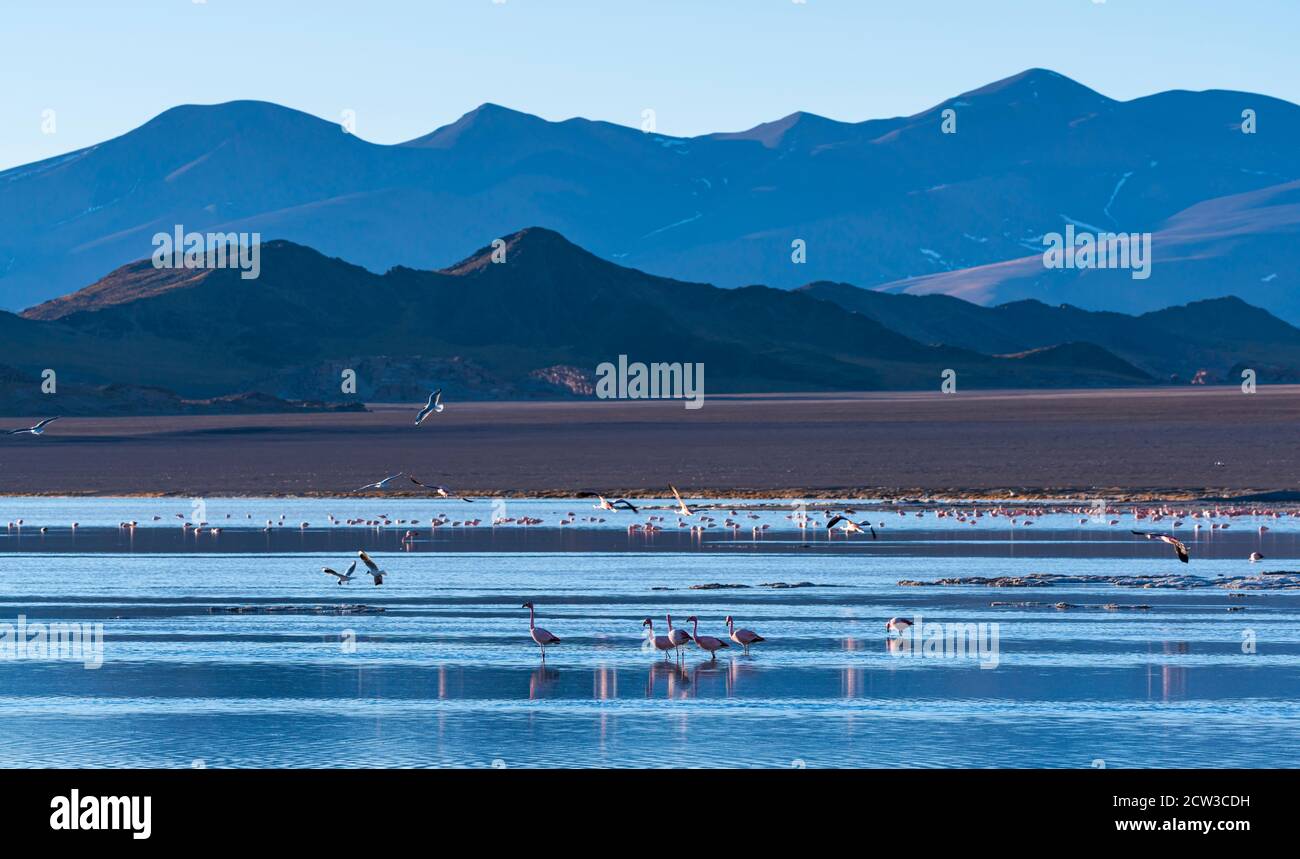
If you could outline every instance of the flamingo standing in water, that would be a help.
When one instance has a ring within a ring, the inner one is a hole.
[[[701,636],[698,632],[698,618],[695,616],[689,616],[686,621],[694,623],[692,637],[697,646],[709,653],[712,660],[716,660],[716,653],[719,649],[726,648],[730,648],[728,644],[720,639],[710,636]]]
[[[667,659],[667,653],[675,647],[669,635],[657,635],[654,633],[652,620],[648,618],[643,621],[643,627],[648,627],[650,631],[650,639],[656,649],[664,653],[665,662]]]
[[[526,602],[520,607],[524,608],[528,608],[530,612],[530,636],[541,649],[542,659],[545,660],[546,647],[553,644],[557,644],[561,641],[558,637],[546,630],[535,625],[534,603],[530,602]]]
[[[747,655],[748,653],[748,647],[753,644],[765,641],[764,638],[753,631],[748,629],[738,629],[734,628],[734,618],[729,615],[725,618],[725,622],[728,627],[730,639],[734,642],[741,645]]]
[[[691,641],[691,636],[683,630],[673,628],[671,618],[671,614],[666,615],[668,630],[668,638],[676,649],[679,660],[681,657],[681,648]]]

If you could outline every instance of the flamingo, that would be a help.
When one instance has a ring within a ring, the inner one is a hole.
[[[608,501],[603,495],[596,495],[600,503],[593,505],[593,509],[600,509],[613,512],[621,508],[629,510],[634,513],[638,513],[638,508],[625,499],[618,499],[612,502]]]
[[[720,649],[730,647],[725,641],[711,636],[701,636],[698,632],[698,618],[695,616],[689,616],[686,621],[694,623],[692,637],[698,647],[710,653],[712,660],[716,661],[716,652]]]
[[[1185,563],[1189,563],[1189,554],[1186,545],[1177,539],[1168,535],[1132,530],[1131,533],[1138,536],[1143,536],[1149,540],[1156,539],[1173,546],[1178,557],[1181,562]]]
[[[413,476],[407,475],[409,479],[413,484],[432,491],[441,498],[448,498],[453,497],[453,493],[447,486],[438,484],[424,484]],[[461,496],[456,496],[460,500],[469,503],[473,503],[473,499]]]
[[[650,639],[656,649],[664,653],[665,662],[667,659],[667,652],[675,647],[670,637],[666,635],[657,635],[654,633],[652,620],[648,618],[643,621],[643,627],[648,627],[650,631]]]
[[[532,639],[541,649],[542,659],[545,660],[546,647],[553,644],[557,644],[561,641],[558,637],[546,630],[535,625],[535,619],[534,604],[530,601],[520,606],[523,608],[528,608],[530,613],[530,621],[529,625],[530,635]]]
[[[741,645],[747,655],[748,653],[748,647],[753,644],[765,641],[764,638],[753,631],[748,629],[735,629],[733,616],[729,615],[725,618],[725,622],[728,627],[730,639],[736,643]]]
[[[680,648],[691,641],[691,636],[683,630],[673,628],[671,618],[671,614],[666,615],[668,630],[668,637],[677,651],[679,659],[681,655]]]
[[[862,534],[867,532],[863,530],[863,525],[869,530],[873,539],[877,539],[877,535],[875,530],[869,522],[865,521],[861,523],[855,522],[841,515],[835,515],[827,522],[826,527],[829,533],[838,522],[845,522],[843,529],[846,533],[857,533]]]
[[[908,619],[899,617],[893,617],[887,622],[886,627],[887,632],[897,632],[901,633],[913,625],[912,621]]]

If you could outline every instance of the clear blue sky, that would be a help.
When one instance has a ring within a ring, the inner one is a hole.
[[[745,128],[802,109],[848,121],[912,113],[957,93],[1033,66],[1050,67],[1115,98],[1130,98],[1169,88],[1252,90],[1300,102],[1299,0],[805,0],[481,0],[95,0],[5,0],[0,7],[0,169],[65,152],[124,133],[173,105],[250,98],[274,101],[336,121],[344,108],[356,111],[358,136],[388,144],[419,136],[488,100],[555,120],[580,115],[639,127],[642,109],[653,107],[662,133],[684,135]],[[56,110],[56,134],[42,134],[41,112]]]

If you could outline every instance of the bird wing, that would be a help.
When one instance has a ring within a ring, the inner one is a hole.
[[[1165,542],[1173,546],[1181,562],[1189,563],[1189,554],[1185,544],[1181,541],[1172,537],[1162,535],[1160,539]]]
[[[670,488],[679,504],[685,505],[678,491],[674,486],[670,485]]]
[[[372,573],[379,572],[379,568],[371,558],[364,550],[361,550],[357,553],[359,558]]]
[[[424,484],[417,479],[412,476],[408,475],[408,479],[414,484],[421,487],[426,488],[430,488],[425,484]]]
[[[842,521],[846,521],[844,517],[839,515],[835,515],[827,522],[826,527],[829,530],[833,528],[836,524]]]
[[[57,417],[41,420],[33,429],[40,429],[42,428],[51,422],[58,419]]]
[[[874,528],[868,524],[868,528],[870,531],[873,540],[877,539],[877,534]]]
[[[323,567],[322,572],[326,573],[341,579],[343,575],[332,569],[327,567]]]
[[[431,396],[431,400],[432,404],[436,406],[441,404],[442,389],[436,389]]]
[[[346,575],[350,577],[355,570],[356,566],[356,562],[354,559],[351,563],[346,572]]]

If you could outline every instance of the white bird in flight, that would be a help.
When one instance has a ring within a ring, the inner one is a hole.
[[[415,426],[420,426],[432,413],[441,413],[444,408],[441,402],[442,389],[440,388],[430,394],[428,400],[425,405],[419,412],[414,422]]]
[[[390,483],[396,480],[402,476],[404,476],[404,472],[400,472],[396,474],[385,478],[377,482],[365,485],[353,491],[357,492],[361,492],[373,489],[378,490],[387,489]]]
[[[53,421],[58,420],[58,417],[52,417],[41,421],[32,427],[8,431],[6,435],[30,434],[38,436],[43,434],[45,426]]]
[[[377,586],[382,585],[388,574],[386,571],[381,570],[369,555],[363,550],[359,550],[358,556],[368,569],[369,573],[374,579],[374,584]]]
[[[349,582],[354,578],[353,573],[356,567],[356,563],[354,560],[345,573],[340,573],[328,567],[323,567],[322,572],[335,576],[338,580],[337,585],[343,585]]]
[[[693,515],[693,511],[686,505],[675,486],[669,485],[678,503],[678,511],[682,516],[689,517]]]
[[[445,498],[454,497],[448,486],[437,484],[425,484],[415,478],[408,475],[408,477],[413,484],[431,490],[440,497]],[[454,496],[467,503],[473,503],[473,500],[462,496]]]

